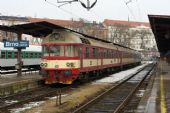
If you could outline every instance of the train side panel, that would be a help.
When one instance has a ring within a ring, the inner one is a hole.
[[[98,76],[98,73],[106,71],[111,71],[118,67],[120,68],[125,65],[134,64],[138,62],[136,54],[134,50],[121,46],[117,45],[115,45],[112,43],[99,40],[95,39],[88,38],[79,34],[73,33],[69,31],[63,31],[57,30],[59,31],[54,31],[53,33],[48,35],[43,41],[42,45],[44,49],[43,50],[44,55],[42,58],[41,66],[42,68],[42,72],[44,72],[43,76],[48,84],[55,83],[71,84],[73,81],[79,78],[85,78],[92,74],[92,73],[96,73]],[[68,53],[68,50],[70,54],[66,54]]]

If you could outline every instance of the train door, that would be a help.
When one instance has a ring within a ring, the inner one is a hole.
[[[101,61],[101,67],[103,67],[103,50],[104,49],[100,48],[100,56],[99,54]]]
[[[118,49],[117,47],[117,57],[119,66],[123,65],[122,64],[122,54],[121,56],[122,52],[121,54],[121,49]]]
[[[99,60],[100,56],[98,55],[99,51],[99,48],[96,48],[96,54],[95,52],[96,56],[95,54],[97,61],[97,69],[99,69],[99,63],[100,61]]]
[[[83,57],[84,53],[84,47],[82,46],[80,46],[79,49],[80,62],[80,68],[83,68],[83,59],[84,55]]]

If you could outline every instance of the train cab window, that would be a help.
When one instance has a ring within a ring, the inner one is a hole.
[[[71,57],[78,56],[78,47],[76,46],[65,46],[65,56]]]
[[[89,48],[87,46],[85,49],[85,58],[89,58]]]
[[[50,46],[49,50],[50,56],[64,56],[64,46]]]

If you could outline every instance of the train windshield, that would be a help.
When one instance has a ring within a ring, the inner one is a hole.
[[[80,56],[78,54],[78,50],[79,50],[78,46],[71,46],[73,45],[66,46],[58,46],[54,45],[56,46],[43,46],[43,56],[62,56],[71,57]]]

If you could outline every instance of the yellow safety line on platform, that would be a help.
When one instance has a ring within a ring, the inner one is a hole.
[[[167,112],[166,109],[165,99],[164,90],[163,75],[161,74],[160,79],[160,89],[161,103],[160,107],[161,109],[161,113],[166,113]],[[162,74],[162,62],[161,64],[161,72]]]

